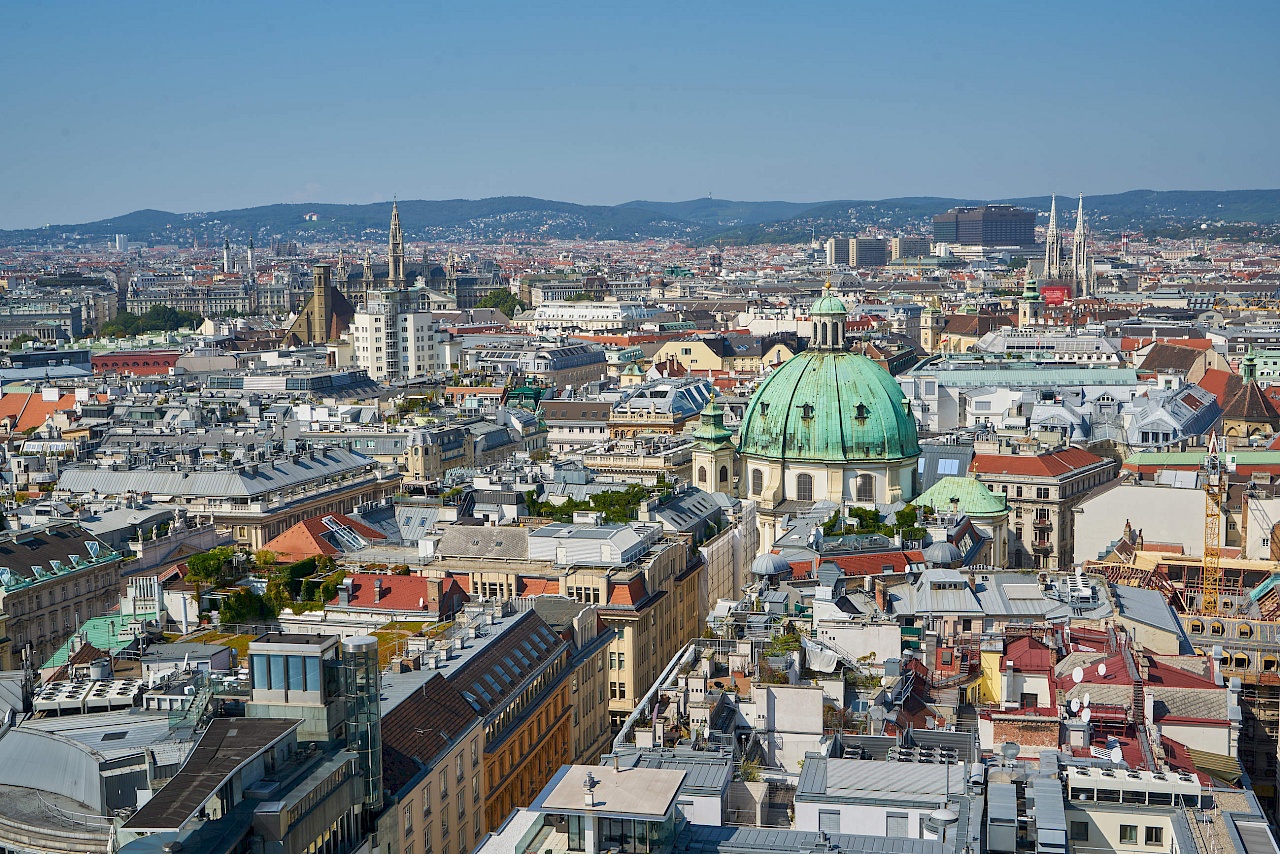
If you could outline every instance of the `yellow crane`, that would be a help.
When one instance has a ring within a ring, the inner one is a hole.
[[[1202,614],[1213,616],[1219,613],[1221,602],[1222,574],[1221,565],[1221,519],[1228,488],[1227,470],[1220,452],[1220,445],[1215,431],[1210,438],[1207,453],[1202,464],[1203,487],[1206,493],[1202,580],[1203,590],[1200,610]]]

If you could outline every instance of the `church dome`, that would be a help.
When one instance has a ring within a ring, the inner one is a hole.
[[[824,295],[815,301],[810,308],[810,316],[824,316],[847,315],[848,309],[840,299],[830,294],[829,286]]]
[[[889,372],[865,356],[845,352],[817,349],[799,353],[773,371],[753,396],[745,412],[739,434],[739,450],[742,455],[793,462],[838,463],[860,463],[905,460],[920,455],[915,422],[899,385]],[[844,306],[833,297],[823,297],[839,304],[839,312],[844,314]]]

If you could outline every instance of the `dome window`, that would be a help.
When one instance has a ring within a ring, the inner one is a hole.
[[[761,402],[759,408],[761,416],[767,416],[769,409],[769,402]]]
[[[855,409],[855,419],[859,422],[863,422],[869,417],[869,409],[862,403],[858,403]]]
[[[814,416],[814,408],[812,404],[805,403],[801,408],[801,416],[805,419],[812,419]]]
[[[813,480],[811,475],[807,474],[799,474],[796,480],[796,498],[800,501],[813,501]]]

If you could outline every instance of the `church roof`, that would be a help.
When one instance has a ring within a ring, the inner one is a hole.
[[[792,358],[773,371],[752,397],[741,424],[739,448],[742,455],[791,461],[836,462],[870,462],[911,458],[919,455],[916,425],[897,382],[885,369],[864,356],[843,352],[806,351]]]
[[[979,518],[997,516],[1008,513],[1008,509],[1005,497],[994,495],[985,484],[973,478],[957,476],[946,476],[939,480],[925,492],[916,498],[912,503],[942,511],[950,510],[953,499],[958,501],[960,511],[971,517]]]

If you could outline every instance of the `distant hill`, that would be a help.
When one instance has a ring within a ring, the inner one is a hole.
[[[870,226],[928,231],[932,215],[958,205],[981,204],[978,200],[924,197],[803,203],[779,201],[744,202],[706,198],[677,202],[634,201],[614,206],[594,206],[524,197],[499,197],[476,200],[406,200],[398,203],[406,235],[409,240],[457,240],[620,239],[671,238],[703,243],[805,242],[813,235],[852,234]],[[283,204],[214,212],[188,213],[142,210],[96,222],[0,232],[0,245],[95,242],[119,233],[154,244],[190,245],[194,241],[220,242],[225,236],[241,242],[251,236],[263,244],[274,238],[306,241],[383,238],[390,216],[390,202],[363,205]],[[1280,190],[1204,191],[1136,191],[1085,198],[1091,225],[1102,230],[1184,229],[1204,223],[1280,223]],[[1047,212],[1049,196],[999,200]],[[1066,222],[1073,220],[1075,199],[1064,195],[1059,203]]]

